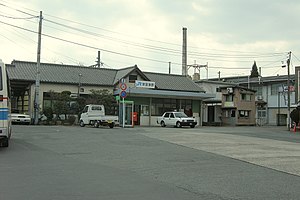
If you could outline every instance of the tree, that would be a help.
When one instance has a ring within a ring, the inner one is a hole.
[[[99,104],[104,105],[106,112],[106,114],[114,114],[115,108],[117,105],[116,101],[113,95],[108,90],[104,89],[102,90],[91,90],[91,94],[92,93],[86,101],[87,104]]]
[[[259,76],[258,69],[256,63],[256,61],[254,61],[254,64],[253,64],[250,76],[251,78],[254,77],[258,77]]]
[[[54,104],[53,107],[54,113],[56,114],[56,118],[59,119],[60,119],[60,115],[63,114],[65,115],[65,119],[67,119],[67,114],[71,113],[70,112],[70,103],[71,99],[70,96],[71,92],[69,91],[64,91],[58,94],[57,95],[57,99]]]
[[[43,109],[43,113],[47,118],[47,120],[46,120],[49,125],[50,120],[51,122],[53,118],[53,111],[51,107],[46,107]]]

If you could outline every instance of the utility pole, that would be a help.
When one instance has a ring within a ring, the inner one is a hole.
[[[222,80],[220,78],[220,76],[221,72],[219,70],[218,73],[218,81]]]
[[[169,74],[171,74],[171,62],[169,62]]]
[[[35,91],[34,108],[34,124],[37,125],[39,120],[39,99],[40,81],[40,66],[41,48],[41,41],[42,23],[42,11],[40,11],[39,21],[38,36],[38,40],[37,57],[36,75],[35,86]]]
[[[97,63],[97,67],[100,68],[101,67],[100,56],[100,51],[98,51]]]
[[[290,120],[291,122],[290,117],[290,68],[291,54],[291,50],[288,54],[287,66],[288,74],[288,78],[287,82],[288,90],[287,89],[288,95],[288,111],[287,115],[288,119],[288,131],[290,131]]]

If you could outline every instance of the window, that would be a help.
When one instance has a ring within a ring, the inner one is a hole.
[[[169,118],[170,114],[171,113],[165,113],[164,117],[167,118]]]
[[[149,116],[149,106],[147,105],[141,105],[141,116]]]
[[[231,117],[235,117],[236,110],[235,112],[235,110],[231,110]]]
[[[101,106],[92,106],[91,110],[97,110],[101,111],[102,110]]]
[[[259,118],[265,118],[266,116],[266,108],[264,108],[258,107],[258,113],[257,111],[258,117]]]
[[[283,85],[281,84],[272,84],[271,87],[271,95],[278,95],[279,89],[281,86],[283,89]]]
[[[251,89],[256,90],[256,95],[262,95],[262,86],[257,86],[259,87],[251,87]]]
[[[243,94],[242,92],[241,96],[241,100],[246,101],[251,101],[251,95],[249,94]]]
[[[228,102],[233,102],[233,95],[225,95],[225,101]]]
[[[170,118],[175,118],[173,113],[171,113],[170,116]]]
[[[129,82],[131,83],[135,83],[135,80],[137,80],[137,75],[129,75]]]
[[[88,111],[88,107],[90,106],[85,106],[84,110],[83,108],[83,113],[86,113]]]
[[[167,99],[161,98],[153,98],[152,101],[151,111],[151,115],[155,116],[161,116],[164,112],[175,111],[181,111],[188,115],[188,116],[192,116],[193,115],[192,110],[192,100],[186,100],[182,99],[182,100],[177,99],[173,99],[165,98]]]
[[[244,118],[245,118],[249,117],[250,111],[246,110],[240,110],[239,113],[239,117]]]

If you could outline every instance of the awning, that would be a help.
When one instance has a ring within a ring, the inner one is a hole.
[[[145,97],[164,98],[168,98],[185,99],[202,100],[206,99],[213,98],[217,95],[213,94],[211,94],[200,92],[177,91],[163,90],[147,89],[143,89],[131,88],[126,91],[128,97]],[[114,91],[114,95],[119,95],[120,91],[121,93],[120,89]]]

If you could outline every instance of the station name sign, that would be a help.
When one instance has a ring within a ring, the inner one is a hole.
[[[155,88],[155,82],[146,81],[142,81],[136,80],[135,82],[135,86],[141,88]]]

